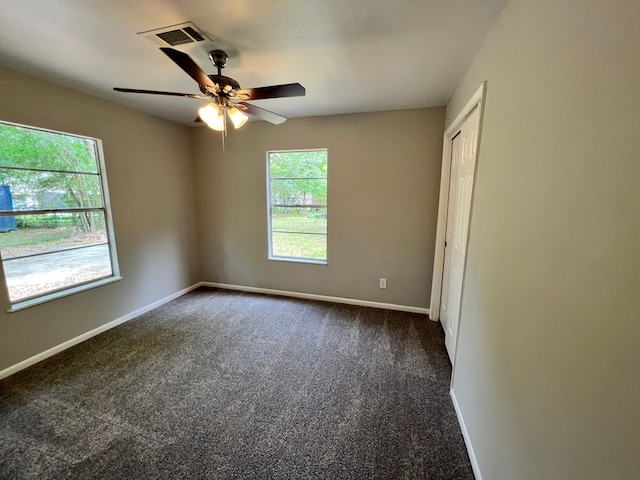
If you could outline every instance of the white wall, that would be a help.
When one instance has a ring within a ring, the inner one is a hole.
[[[103,144],[112,208],[117,248],[123,280],[118,282],[10,314],[0,310],[0,371],[111,321],[162,299],[191,285],[200,279],[198,260],[191,140],[188,128],[57,86],[2,68],[0,72],[0,120],[100,138]]]
[[[447,108],[447,123],[451,121],[483,80],[488,80],[484,125],[479,156],[457,359],[452,388],[458,402],[484,480],[536,479],[631,479],[640,476],[640,160],[640,54],[640,1],[512,0],[505,8]]]

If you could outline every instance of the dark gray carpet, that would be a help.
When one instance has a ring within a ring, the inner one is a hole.
[[[422,315],[212,289],[199,289],[10,377],[0,382],[0,479],[66,478],[81,479],[179,479],[474,479],[449,394],[450,365],[444,348],[442,328]]]

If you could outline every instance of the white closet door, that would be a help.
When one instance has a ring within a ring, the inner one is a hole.
[[[462,124],[460,131],[452,140],[451,156],[451,170],[447,218],[446,239],[442,292],[441,296],[440,317],[445,333],[445,343],[452,363],[454,362],[459,318],[469,222],[478,139],[479,119],[479,108],[477,105],[470,113]]]

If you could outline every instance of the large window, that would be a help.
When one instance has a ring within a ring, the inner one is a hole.
[[[11,307],[17,309],[112,281],[119,277],[106,182],[99,140],[0,122],[0,253]]]
[[[267,154],[269,253],[269,259],[308,262],[325,264],[327,260],[327,172],[328,158],[326,149],[318,150],[288,151],[272,151]]]

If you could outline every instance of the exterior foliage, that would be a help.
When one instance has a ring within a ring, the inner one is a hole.
[[[327,151],[298,151],[296,152],[273,152],[270,156],[270,167],[272,203],[276,204],[301,205],[326,205],[327,195]]]
[[[108,210],[103,199],[103,190],[101,177],[99,140],[0,122],[0,191],[2,195],[0,235],[0,252],[9,300],[13,305],[25,302],[39,302],[42,295],[55,296],[64,295],[68,288],[89,288],[117,274],[117,262],[114,243],[108,232]]]
[[[81,208],[102,207],[101,189],[96,158],[96,146],[94,140],[69,135],[21,127],[8,124],[0,124],[0,182],[10,187],[13,197],[14,210],[18,211],[41,210],[63,210],[73,208]],[[97,225],[101,217],[90,212],[82,212],[77,214],[41,215],[17,215],[18,225],[27,226],[55,226],[70,222],[82,231],[90,232],[103,225]],[[55,217],[55,225],[48,225]]]
[[[328,156],[326,150],[269,152],[270,228],[270,257],[276,258],[281,257],[296,259],[304,259],[325,261],[327,257],[327,176]]]

